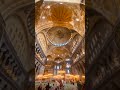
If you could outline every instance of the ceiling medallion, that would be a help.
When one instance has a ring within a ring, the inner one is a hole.
[[[72,37],[71,31],[67,28],[65,27],[55,26],[57,27],[53,27],[48,30],[47,34],[47,38],[50,43],[55,46],[62,46],[66,45],[71,41]]]

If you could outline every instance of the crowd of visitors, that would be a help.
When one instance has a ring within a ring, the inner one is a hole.
[[[79,82],[74,83],[76,82],[72,82],[58,81],[56,79],[56,81],[48,83],[41,83],[38,88],[38,90],[84,90],[84,85],[83,85]]]

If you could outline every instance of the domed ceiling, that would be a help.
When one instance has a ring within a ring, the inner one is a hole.
[[[67,28],[63,27],[53,27],[49,29],[47,33],[47,37],[50,43],[51,43],[56,46],[61,46],[65,45],[70,42],[70,40],[72,37],[71,31]]]
[[[61,57],[65,59],[66,56],[70,56],[70,54],[69,50],[64,47],[56,47],[52,49],[47,53],[52,56],[53,60],[54,59],[57,57]]]
[[[51,15],[50,19],[54,22],[62,23],[63,22],[68,22],[72,21],[72,13],[73,13],[71,9],[71,8],[66,5],[57,3],[57,4],[51,6]]]
[[[79,45],[84,36],[85,30],[85,14],[84,5],[82,5],[78,3],[66,3],[66,1],[64,2],[50,2],[45,0],[41,7],[40,7],[38,3],[36,3],[35,12],[35,25],[36,39],[38,43],[43,51],[43,52],[46,56],[46,65],[48,65],[51,67],[53,67],[54,64],[63,63],[61,62],[66,62],[66,60],[70,61],[71,56],[76,49]],[[77,1],[79,0],[75,0],[75,2]]]
[[[50,2],[44,2],[41,7],[38,6],[40,5],[36,3],[36,6],[37,10],[35,10],[35,17],[36,15],[35,22],[36,22],[35,25],[35,31],[37,35],[41,30],[42,30],[46,28],[57,26],[68,27],[66,28],[72,29],[76,31],[82,36],[84,36],[85,28],[85,9],[84,5],[81,5],[76,3],[72,4],[74,3],[66,3]]]

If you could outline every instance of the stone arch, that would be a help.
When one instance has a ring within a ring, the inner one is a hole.
[[[28,59],[29,61],[29,56],[28,58],[29,52],[29,51],[28,47],[29,49],[28,45],[29,45],[27,41],[29,41],[25,38],[27,37],[26,34],[25,30],[23,29],[25,29],[23,23],[20,18],[16,15],[12,15],[8,17],[6,21],[6,32],[13,46],[14,47],[17,54],[23,64],[23,66],[27,66],[26,65],[25,63],[29,62]]]

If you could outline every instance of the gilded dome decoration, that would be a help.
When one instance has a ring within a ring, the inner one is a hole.
[[[36,27],[35,31],[37,35],[41,30],[42,30],[46,28],[57,27],[55,26],[60,26],[75,30],[76,31],[82,36],[84,36],[85,30],[85,12],[84,5],[81,5],[77,3],[69,3],[63,2],[65,3],[57,2],[51,2],[47,1],[43,3],[41,7],[39,7],[36,3],[36,7],[40,9],[38,10],[36,10],[36,24],[34,25],[36,25],[35,29]]]
[[[51,7],[51,18],[53,22],[58,22],[59,23],[63,22],[61,23],[66,22],[70,22],[72,19],[72,11],[70,7],[66,7],[68,6],[64,4],[60,4],[58,3],[52,6]]]
[[[64,47],[55,47],[52,49],[48,51],[50,52],[46,53],[51,56],[52,56],[53,61],[56,57],[62,57],[64,60],[66,56],[70,56],[70,53],[68,49]]]
[[[51,55],[47,55],[47,61],[51,61],[52,60],[52,56]]]
[[[72,35],[69,29],[64,27],[53,27],[49,29],[47,33],[47,37],[50,43],[51,43],[56,46],[63,46],[69,43],[71,38],[72,38]]]

